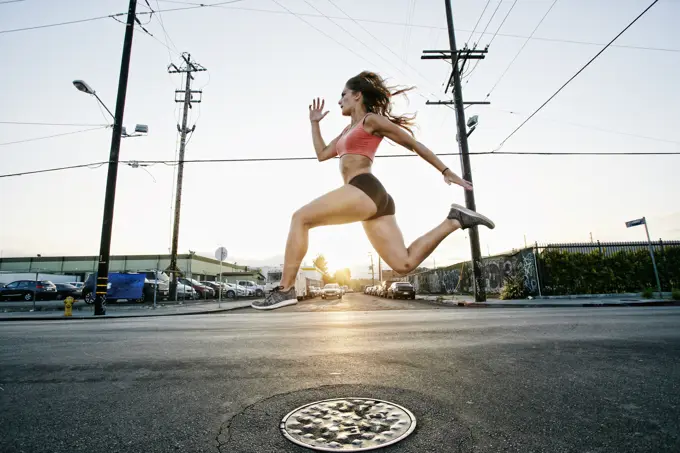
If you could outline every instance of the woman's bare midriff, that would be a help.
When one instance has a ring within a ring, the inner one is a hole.
[[[340,158],[340,170],[345,184],[349,183],[351,179],[360,174],[367,173],[371,173],[372,162],[369,158],[362,155],[352,154],[346,154]]]

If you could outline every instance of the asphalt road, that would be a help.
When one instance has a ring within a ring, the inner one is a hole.
[[[250,312],[243,310],[221,315],[113,320],[0,323],[0,452],[90,452],[94,451],[266,453],[307,451],[282,437],[277,426],[284,415],[303,404],[330,397],[364,397],[389,400],[410,409],[418,419],[416,431],[407,439],[382,451],[392,452],[680,452],[680,307],[650,307],[646,308],[470,309],[286,312]],[[359,305],[365,295],[353,295]]]

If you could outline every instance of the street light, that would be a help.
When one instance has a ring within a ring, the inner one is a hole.
[[[471,128],[467,133],[467,137],[469,137],[476,128],[478,124],[478,115],[473,115],[475,116],[470,117],[467,123],[467,126]]]
[[[109,109],[98,96],[93,88],[83,80],[75,80],[72,82],[75,88],[84,93],[94,96],[100,104],[104,107],[111,117],[115,120],[114,116]],[[136,124],[135,129],[135,133],[129,135],[125,127],[121,127],[121,136],[126,138],[129,137],[135,137],[142,136],[148,133],[148,126],[144,124]]]
[[[466,137],[469,137],[474,131],[478,125],[479,122],[478,115],[473,115],[475,116],[470,117],[467,122],[467,126],[471,129],[466,133]],[[459,139],[459,135],[457,134],[456,134],[456,140],[458,143]]]

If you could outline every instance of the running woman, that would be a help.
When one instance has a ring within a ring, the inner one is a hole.
[[[337,137],[327,145],[321,135],[320,122],[329,112],[324,110],[325,100],[316,98],[309,107],[313,143],[318,160],[322,162],[338,156],[344,185],[312,201],[293,214],[286,246],[281,283],[262,300],[254,301],[251,307],[264,310],[274,309],[297,303],[295,280],[301,262],[307,252],[309,229],[321,226],[361,222],[368,238],[375,250],[393,270],[403,275],[412,271],[433,252],[443,239],[458,229],[465,229],[480,225],[492,229],[496,226],[488,217],[453,203],[444,221],[406,247],[395,217],[395,203],[378,179],[371,173],[374,157],[381,141],[386,138],[417,154],[439,172],[447,185],[455,184],[472,191],[472,184],[455,174],[426,146],[415,140],[412,130],[414,117],[393,115],[391,99],[411,89],[392,90],[378,74],[365,71],[348,80],[338,103],[343,115],[351,118],[351,124]]]

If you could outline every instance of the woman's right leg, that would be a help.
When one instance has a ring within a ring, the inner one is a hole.
[[[426,259],[447,236],[461,227],[466,228],[481,225],[491,228],[495,227],[494,223],[484,216],[461,206],[454,204],[445,220],[439,225],[416,240],[407,248],[404,242],[403,236],[398,226],[394,215],[387,215],[371,220],[364,221],[363,225],[369,240],[377,252],[390,267],[398,273],[404,275],[413,271]]]
[[[403,236],[398,226],[394,215],[388,215],[372,220],[364,221],[363,226],[369,240],[377,252],[382,258],[393,270],[402,275],[407,274],[417,268],[436,248],[447,236],[461,227],[457,220],[447,219],[439,225],[416,240],[407,248],[404,242]]]

